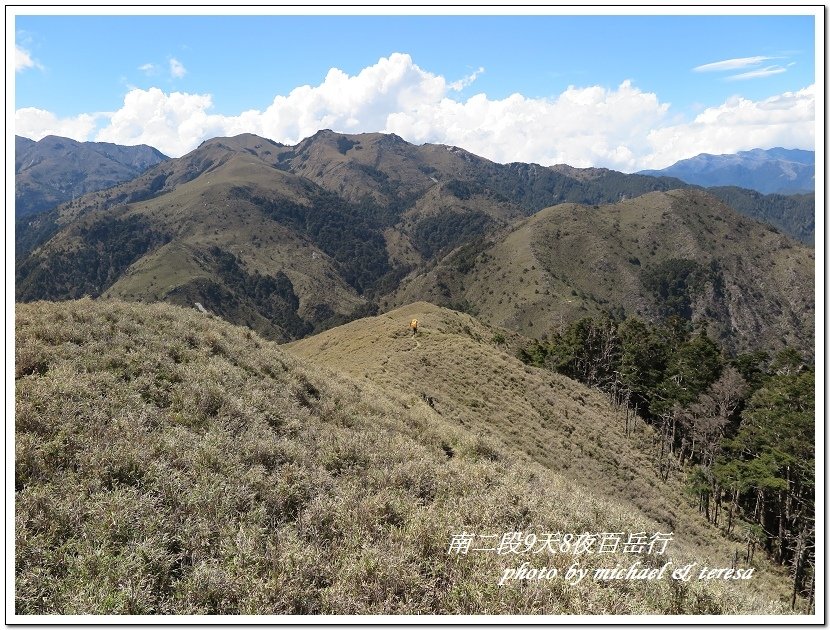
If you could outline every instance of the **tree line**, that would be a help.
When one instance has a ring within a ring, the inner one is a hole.
[[[637,417],[642,417],[656,429],[654,460],[656,474],[664,480],[681,473],[705,518],[745,545],[743,561],[751,562],[756,549],[764,549],[774,560],[789,567],[793,582],[792,607],[800,596],[808,598],[808,607],[813,606],[815,550],[815,368],[798,352],[791,348],[773,355],[763,350],[729,357],[707,333],[706,324],[693,325],[682,317],[670,316],[655,324],[632,317],[621,320],[605,316],[581,319],[518,351],[522,361],[559,372],[605,392],[614,405],[625,410],[627,435]]]

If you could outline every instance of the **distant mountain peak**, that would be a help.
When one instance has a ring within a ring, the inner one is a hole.
[[[165,155],[149,145],[126,146],[102,142],[82,142],[55,135],[49,135],[36,142],[20,136],[15,136],[15,216],[19,218],[37,213],[90,192],[98,191],[135,178],[149,168],[167,159]]]
[[[776,193],[787,194],[811,192],[815,190],[814,172],[815,168],[815,151],[775,147],[770,149],[755,149],[729,154],[716,155],[705,153],[680,161],[664,169],[641,171],[644,175],[666,175],[678,178],[690,184],[708,187],[719,186],[736,186],[753,190],[766,194]]]

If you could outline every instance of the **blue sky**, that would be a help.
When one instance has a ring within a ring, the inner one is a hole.
[[[318,123],[346,132],[393,131],[411,141],[457,144],[498,161],[564,161],[579,166],[598,165],[628,170],[666,165],[685,152],[729,152],[756,147],[740,142],[813,145],[805,118],[816,77],[814,16],[328,16],[16,16],[14,27],[18,52],[14,94],[18,132],[30,137],[60,131],[77,139],[151,143],[171,155],[196,147],[206,133],[249,130],[292,143]],[[751,129],[716,130],[707,120],[733,120],[739,112]],[[775,116],[763,134],[763,111],[791,111],[789,120]],[[332,67],[343,71],[338,81],[326,79]],[[163,110],[154,125],[141,123]],[[308,84],[311,93],[291,93]],[[261,115],[241,117],[252,109]],[[550,135],[546,146],[538,136]]]

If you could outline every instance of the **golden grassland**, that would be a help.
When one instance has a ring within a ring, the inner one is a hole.
[[[361,614],[370,613],[505,614],[758,614],[783,612],[775,575],[761,567],[749,582],[583,582],[571,587],[561,580],[498,582],[504,571],[533,558],[486,553],[448,554],[448,545],[454,532],[540,532],[663,531],[664,526],[621,494],[615,501],[602,491],[607,471],[588,490],[574,479],[575,470],[604,453],[627,458],[612,431],[586,455],[575,443],[582,425],[602,407],[592,393],[555,376],[541,394],[557,393],[550,407],[568,412],[573,444],[544,443],[537,451],[511,439],[509,425],[486,432],[455,408],[436,383],[446,375],[433,368],[434,409],[409,387],[387,387],[388,379],[347,376],[296,357],[245,329],[178,307],[86,299],[77,302],[16,304],[15,395],[15,610],[19,614],[131,613],[136,614]],[[458,398],[481,404],[478,413],[497,408],[499,392],[517,378],[541,389],[543,376],[514,367],[504,354],[503,381],[491,383],[491,400],[470,388],[475,379],[452,382]],[[388,348],[407,343],[414,366],[433,359],[425,352],[444,335],[465,335],[466,330],[438,332],[439,314],[425,313],[423,335],[414,340],[401,335],[388,340]],[[678,537],[665,558],[643,557],[645,565],[699,561],[715,543],[703,538]],[[543,421],[531,414],[535,399],[511,416],[519,435],[531,436]],[[544,449],[569,451],[571,467],[559,469],[540,455]],[[562,554],[544,557],[544,564],[565,570],[574,557]],[[564,399],[584,395],[587,411],[574,417],[576,403]],[[591,569],[609,564],[596,556],[580,558]],[[472,321],[470,332],[481,334],[482,326]]]

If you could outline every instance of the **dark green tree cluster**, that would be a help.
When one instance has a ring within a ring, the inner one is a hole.
[[[344,155],[351,149],[356,145],[360,144],[359,143],[350,139],[345,136],[339,136],[337,140],[337,147],[339,152]]]
[[[525,362],[547,367],[591,386],[620,395],[650,420],[680,404],[684,405],[695,399],[706,387],[720,376],[723,361],[717,344],[708,337],[705,326],[694,331],[689,322],[673,316],[658,325],[653,325],[636,318],[628,318],[621,322],[607,316],[596,318],[584,318],[520,351],[520,356]]]
[[[743,214],[775,226],[787,234],[808,245],[813,245],[815,238],[815,193],[785,195],[777,194],[764,194],[751,190],[735,187],[714,187],[707,190],[735,209]]]
[[[253,310],[270,322],[284,330],[291,340],[311,333],[313,326],[298,315],[299,299],[294,290],[291,280],[280,270],[275,276],[261,274],[257,271],[249,272],[238,258],[231,253],[214,246],[209,252],[218,275],[235,300],[243,300],[250,303]],[[222,300],[217,300],[206,303],[209,308],[218,309]]]
[[[672,472],[682,474],[707,519],[746,544],[745,562],[750,562],[756,548],[762,548],[777,561],[790,567],[793,578],[793,606],[798,596],[812,597],[815,554],[815,481],[814,370],[795,349],[787,349],[772,359],[763,351],[728,358],[708,335],[705,325],[694,327],[688,321],[674,315],[655,325],[633,317],[620,321],[607,316],[581,319],[518,352],[522,361],[557,371],[607,393],[614,404],[625,409],[627,431],[630,409],[656,428],[654,463],[657,474],[666,481]]]
[[[660,313],[664,318],[674,315],[690,320],[692,313],[692,303],[694,298],[703,288],[713,275],[710,271],[694,260],[673,258],[665,261],[653,267],[642,271],[641,278],[644,287],[654,295],[660,307]]]
[[[454,247],[480,237],[486,233],[495,223],[487,214],[479,211],[465,213],[457,212],[445,212],[422,219],[416,226],[413,232],[413,240],[419,250],[425,257],[429,258],[448,251]]]
[[[15,220],[15,262],[18,266],[37,246],[49,240],[62,227],[58,222],[59,214],[56,207],[33,216],[24,216]]]
[[[760,543],[780,562],[790,565],[794,580],[793,605],[797,595],[811,595],[813,591],[815,544],[815,373],[800,365],[781,366],[768,376],[748,400],[737,432],[723,442],[723,451],[712,468],[717,502],[729,501],[727,529],[731,531],[739,514],[757,530],[747,534],[747,554],[751,555],[756,544]]]
[[[113,284],[131,264],[149,252],[170,241],[170,236],[154,229],[140,216],[133,215],[124,218],[105,216],[90,225],[78,227],[76,233],[79,244],[73,251],[61,251],[59,255],[43,256],[35,254],[24,259],[16,269],[16,297],[17,301],[78,299],[86,295],[97,297]]]
[[[469,200],[474,194],[480,194],[484,192],[483,186],[474,182],[453,179],[448,181],[444,185],[443,190],[451,194],[461,200]]]
[[[596,168],[589,178],[572,177],[550,168],[545,168],[532,164],[512,163],[494,168],[491,172],[484,171],[476,183],[504,199],[516,204],[530,214],[548,206],[566,202],[591,205],[617,202],[623,199],[636,197],[652,191],[662,191],[689,187],[683,181],[668,177],[653,177],[622,173]]]
[[[306,236],[339,264],[344,279],[361,293],[371,293],[386,276],[394,271],[387,252],[383,229],[392,222],[391,212],[373,203],[357,204],[347,203],[332,193],[318,191],[311,207],[283,200],[276,201],[253,196],[247,199],[261,208],[266,215]]]

